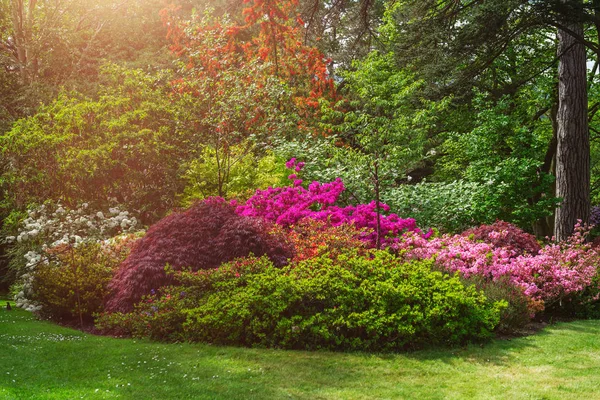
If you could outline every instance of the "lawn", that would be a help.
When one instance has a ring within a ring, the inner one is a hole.
[[[220,347],[198,344],[161,344],[142,340],[120,339],[94,336],[35,319],[27,312],[21,310],[5,311],[3,306],[0,315],[0,399],[252,399],[286,398],[305,399],[413,399],[461,399],[470,398],[493,399],[599,399],[600,393],[600,321],[579,321],[552,325],[534,335],[510,340],[497,340],[482,346],[477,345],[451,349],[432,349],[400,354],[381,354],[310,352]]]

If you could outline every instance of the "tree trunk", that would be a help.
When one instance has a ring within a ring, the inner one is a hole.
[[[38,0],[29,0],[26,5],[24,0],[11,0],[13,30],[15,51],[14,56],[19,68],[22,84],[28,84],[37,76],[38,62],[37,57],[34,53],[33,48],[33,32],[35,21],[35,11]]]
[[[562,198],[562,202],[556,211],[554,235],[558,241],[564,240],[572,234],[574,226],[579,219],[588,223],[590,208],[590,146],[587,113],[587,90],[585,45],[579,42],[566,30],[558,29],[558,42],[559,68],[558,72],[559,86],[558,90],[559,106],[557,117],[558,128],[557,137],[556,180],[556,196]],[[563,25],[574,34],[583,36],[583,25],[578,22],[567,21]]]

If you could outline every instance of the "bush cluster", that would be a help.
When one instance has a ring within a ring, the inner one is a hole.
[[[71,209],[58,203],[49,203],[35,207],[31,207],[24,215],[16,213],[9,218],[10,223],[5,223],[3,231],[5,236],[4,241],[9,244],[8,254],[10,258],[9,269],[9,278],[13,284],[12,289],[18,306],[33,312],[41,311],[41,305],[32,298],[36,296],[32,286],[35,274],[40,266],[48,265],[51,261],[55,263],[59,262],[54,253],[55,248],[63,248],[76,247],[88,243],[100,243],[121,234],[134,232],[137,228],[138,222],[137,218],[127,211],[123,210],[116,206],[103,211],[95,210],[85,202],[75,209]]]
[[[417,235],[406,235],[404,240],[396,244],[395,249],[407,259],[420,259],[433,258],[438,267],[449,272],[457,272],[467,278],[476,275],[492,281],[507,279],[514,285],[520,287],[531,301],[531,312],[539,311],[546,305],[562,301],[576,295],[593,284],[597,273],[597,266],[600,262],[600,256],[586,241],[588,229],[578,225],[573,236],[563,243],[548,243],[536,253],[530,235],[509,224],[500,223],[487,227],[483,227],[480,232],[486,232],[487,242],[475,241],[473,232],[466,235],[445,235],[428,241]]]
[[[506,306],[505,301],[491,302],[473,286],[464,286],[459,279],[431,270],[431,261],[404,262],[385,251],[371,251],[366,257],[349,249],[336,255],[326,254],[277,269],[266,257],[241,259],[212,270],[193,272],[176,272],[177,279],[183,285],[168,288],[138,304],[132,314],[107,315],[98,324],[105,329],[127,327],[131,334],[166,340],[190,340],[218,344],[275,347],[294,349],[314,349],[388,351],[410,348],[427,344],[460,344],[466,341],[488,338],[499,321],[500,313]]]
[[[493,331],[511,332],[525,326],[537,312],[590,317],[598,316],[600,254],[585,241],[590,229],[578,225],[573,236],[565,242],[540,245],[532,235],[509,223],[499,221],[452,235],[423,234],[412,220],[401,219],[396,214],[381,215],[381,240],[376,233],[377,210],[374,203],[342,207],[337,204],[345,185],[339,180],[322,184],[314,181],[305,189],[298,177],[304,165],[293,159],[285,166],[293,170],[291,186],[260,190],[245,203],[227,202],[221,198],[208,198],[184,210],[175,212],[152,226],[143,238],[128,243],[100,241],[103,235],[134,228],[129,214],[112,208],[106,217],[103,212],[54,210],[49,218],[28,214],[18,234],[9,239],[16,250],[35,245],[38,250],[25,253],[26,264],[20,305],[54,318],[79,318],[82,323],[94,313],[102,313],[96,324],[106,332],[171,341],[199,341],[222,344],[308,349],[390,351],[432,344],[457,344],[489,337]],[[378,240],[385,250],[371,249]]]
[[[285,165],[294,171],[288,178],[293,182],[292,186],[275,188],[271,187],[265,190],[257,190],[255,195],[249,198],[247,202],[237,207],[237,212],[242,215],[262,218],[284,226],[291,226],[304,219],[311,219],[325,221],[335,226],[345,224],[352,224],[359,229],[365,228],[360,237],[374,247],[379,235],[380,242],[384,244],[391,244],[404,232],[411,231],[421,233],[413,218],[404,219],[393,213],[385,215],[391,208],[387,205],[380,202],[379,207],[375,201],[365,204],[351,205],[343,207],[337,205],[338,200],[345,188],[343,182],[338,178],[332,182],[320,183],[315,181],[309,184],[307,189],[300,185],[304,182],[296,176],[304,166],[304,162],[298,162],[293,158]],[[379,219],[379,232],[376,230]],[[426,233],[424,237],[429,237],[430,233]]]
[[[482,225],[478,227],[469,229],[462,233],[462,236],[469,237],[477,241],[482,241],[491,245],[496,248],[500,247],[504,248],[515,255],[526,255],[524,254],[536,255],[540,252],[541,248],[534,235],[528,233],[512,224],[502,221],[497,221],[490,225]]]

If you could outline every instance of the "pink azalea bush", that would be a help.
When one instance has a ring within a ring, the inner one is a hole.
[[[259,217],[283,226],[291,226],[306,218],[321,221],[327,222],[334,226],[339,226],[343,224],[353,224],[356,228],[365,230],[360,234],[362,239],[374,245],[377,239],[377,206],[375,200],[367,204],[352,205],[341,207],[336,205],[340,196],[345,189],[343,182],[338,178],[332,182],[325,183],[313,182],[307,188],[301,187],[302,181],[297,174],[305,164],[293,158],[286,163],[286,167],[296,171],[287,178],[293,181],[293,186],[270,188],[263,190],[259,190],[244,204],[237,207],[237,213],[244,216],[253,217]],[[421,233],[413,218],[403,219],[396,214],[380,215],[381,242],[386,245],[390,245],[394,242],[405,232]],[[380,211],[388,212],[391,208],[383,203],[379,203]],[[427,238],[432,233],[428,233],[422,237]]]
[[[581,291],[592,284],[597,272],[597,266],[600,261],[600,256],[585,240],[588,230],[578,223],[574,235],[564,243],[550,243],[541,248],[538,253],[523,252],[521,248],[512,245],[521,239],[499,240],[506,235],[507,229],[514,235],[518,234],[518,228],[504,222],[495,224],[496,230],[490,229],[488,234],[495,240],[478,241],[471,235],[445,235],[428,241],[419,235],[407,234],[402,241],[394,244],[394,248],[404,257],[411,259],[419,259],[434,258],[437,266],[449,272],[457,272],[466,278],[476,275],[495,281],[506,277],[515,285],[521,288],[527,296],[535,302],[549,304]],[[529,235],[521,231],[521,235]]]
[[[462,236],[466,236],[476,240],[492,244],[495,247],[503,247],[510,251],[519,255],[526,254],[538,254],[541,248],[534,235],[525,232],[516,226],[510,223],[502,221],[498,221],[490,225],[482,225],[478,227],[470,229],[462,233]]]

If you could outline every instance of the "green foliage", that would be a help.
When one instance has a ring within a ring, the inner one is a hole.
[[[49,253],[52,257],[49,263],[40,263],[33,274],[33,285],[34,300],[42,306],[42,315],[56,319],[67,318],[91,319],[92,314],[101,312],[104,299],[108,293],[108,285],[116,269],[125,258],[129,251],[129,246],[122,244],[128,239],[121,239],[111,244],[83,243],[76,247],[68,245],[62,245],[52,249]]]
[[[413,185],[401,185],[383,192],[382,199],[396,213],[405,218],[413,218],[417,221],[417,225],[422,228],[435,228],[443,232],[460,232],[476,224],[475,209],[477,205],[475,199],[481,188],[479,184],[462,180],[458,180],[451,182],[424,182]]]
[[[134,313],[100,318],[99,327],[109,330],[127,321],[132,334],[168,340],[191,340],[219,344],[277,347],[303,349],[370,350],[396,350],[432,344],[457,344],[490,337],[506,304],[502,301],[492,303],[472,286],[465,287],[458,278],[431,271],[432,261],[404,263],[385,251],[375,251],[364,257],[351,250],[336,256],[325,255],[282,268],[276,268],[265,258],[241,259],[209,271],[175,273],[182,286],[167,288],[162,296],[153,296],[140,303]]]
[[[492,223],[497,220],[507,221],[515,224],[526,230],[530,231],[533,223],[539,219],[551,215],[560,200],[548,194],[551,189],[554,177],[540,171],[541,162],[530,159],[521,159],[510,157],[501,161],[494,167],[489,170],[472,171],[472,176],[477,176],[482,184],[474,199],[476,220],[480,223]]]
[[[114,66],[107,66],[105,73],[111,84],[96,101],[76,94],[63,94],[50,104],[41,108],[35,116],[17,121],[10,132],[0,137],[0,148],[4,157],[11,162],[3,177],[8,187],[12,203],[18,207],[31,203],[42,203],[48,199],[61,200],[72,206],[86,201],[100,209],[114,198],[131,209],[138,210],[145,220],[153,220],[173,207],[175,194],[182,189],[183,183],[179,177],[180,160],[189,152],[189,139],[176,126],[175,110],[167,95],[167,74],[148,75],[138,70],[124,70]]]
[[[340,148],[330,148],[328,153],[340,154],[329,162],[333,168],[348,170],[363,170],[360,176],[367,176],[368,180],[357,178],[359,188],[354,190],[351,179],[347,179],[351,192],[356,192],[362,201],[374,199],[374,189],[367,188],[369,184],[382,192],[400,181],[406,180],[409,172],[423,166],[432,143],[430,139],[445,111],[449,101],[431,102],[421,96],[424,83],[408,71],[396,68],[393,54],[374,51],[367,57],[354,63],[353,69],[342,73],[344,81],[343,97],[336,103],[321,102],[324,111],[323,126],[328,132],[336,135]]]
[[[508,277],[495,280],[486,279],[477,275],[473,275],[467,279],[463,278],[463,282],[467,285],[472,284],[479,290],[481,290],[490,301],[505,301],[507,306],[502,311],[500,315],[500,320],[496,328],[496,332],[507,333],[517,333],[529,323],[532,317],[531,312],[533,306],[530,302],[529,298],[524,294],[522,289],[511,283]]]
[[[242,199],[249,197],[257,189],[265,189],[270,186],[274,187],[287,185],[284,163],[269,152],[261,157],[254,154],[250,145],[239,144],[232,146],[226,150],[222,149],[216,150],[210,146],[203,147],[200,158],[191,161],[185,173],[186,186],[183,195],[183,204],[188,206],[195,201],[204,199],[211,196]]]
[[[531,230],[531,225],[538,219],[551,215],[558,201],[550,194],[554,178],[545,168],[543,161],[548,141],[551,137],[551,128],[548,121],[539,123],[532,127],[527,125],[526,121],[533,95],[524,89],[520,98],[504,97],[497,101],[490,100],[490,96],[476,92],[473,106],[477,112],[476,117],[476,125],[465,132],[448,134],[441,147],[442,156],[438,160],[436,173],[437,179],[450,179],[461,178],[478,184],[473,199],[473,217],[477,223],[491,223],[498,219],[513,223],[527,230]]]

